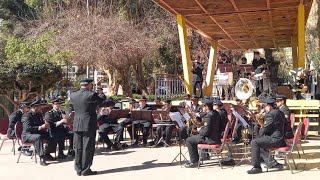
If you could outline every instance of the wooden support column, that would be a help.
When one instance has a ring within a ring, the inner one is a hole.
[[[207,86],[206,87],[203,92],[205,96],[211,96],[212,94],[214,80],[214,76],[216,68],[216,64],[218,45],[217,41],[213,40],[211,43],[210,53],[208,62],[208,66],[207,70],[206,79],[205,81]]]
[[[293,68],[298,68],[298,51],[297,47],[298,43],[297,35],[295,35],[291,37],[292,54],[292,58]]]
[[[187,30],[184,16],[183,16],[179,14],[177,16],[178,28],[180,44],[182,59],[183,69],[184,77],[184,81],[186,88],[187,93],[190,94],[192,93],[192,74],[191,70],[192,68],[192,64],[190,55],[189,42],[188,44]]]
[[[298,67],[300,67],[304,68],[305,66],[305,8],[303,4],[300,4],[298,8]]]

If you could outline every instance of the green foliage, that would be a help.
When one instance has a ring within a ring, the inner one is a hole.
[[[5,52],[7,61],[7,63],[13,63],[13,64],[22,62],[26,63],[27,62],[33,61],[44,60],[53,61],[59,64],[70,64],[70,61],[68,61],[71,55],[71,53],[67,51],[58,51],[53,53],[49,53],[48,50],[47,46],[50,42],[50,35],[47,33],[37,38],[31,38],[27,39],[19,38],[12,36],[9,37],[6,44],[5,48]]]

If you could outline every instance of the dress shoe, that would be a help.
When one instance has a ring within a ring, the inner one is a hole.
[[[261,167],[257,168],[254,167],[250,170],[246,172],[249,174],[255,174],[262,173],[262,171]]]
[[[44,157],[44,159],[50,161],[54,161],[56,159],[49,154],[46,154]]]
[[[22,153],[26,156],[32,156],[33,154],[33,152],[27,150],[23,150]]]
[[[62,153],[58,155],[58,159],[66,159],[68,157]]]
[[[194,163],[190,162],[186,164],[185,167],[186,168],[196,168],[198,166],[197,163]]]
[[[47,166],[48,165],[45,160],[44,158],[40,158],[40,165],[43,166]]]
[[[18,146],[18,151],[21,151],[22,147],[21,145],[19,148]]]
[[[281,170],[282,168],[283,170],[283,165],[279,163],[275,163],[277,164],[266,166],[263,167],[266,168],[273,169],[273,168]]]
[[[82,174],[80,175],[85,176],[96,175],[97,173],[97,171],[88,170],[88,171],[80,173]]]
[[[68,156],[69,155],[73,157],[75,156],[75,151],[73,150],[69,150],[68,152]]]

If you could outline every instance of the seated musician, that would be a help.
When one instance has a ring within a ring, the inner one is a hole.
[[[45,117],[44,119],[49,122],[51,130],[52,135],[54,140],[54,147],[58,146],[59,147],[58,154],[58,159],[66,159],[66,155],[64,155],[63,151],[65,148],[65,137],[66,137],[73,142],[73,136],[69,135],[67,132],[67,130],[64,125],[66,125],[68,122],[66,114],[61,109],[62,99],[55,99],[52,101],[53,105],[53,109],[45,113]]]
[[[69,155],[73,157],[75,156],[75,153],[73,145],[73,139],[74,133],[72,127],[74,118],[73,116],[71,120],[71,117],[67,117],[69,118],[68,121],[69,121],[67,125],[66,123],[64,126],[66,130],[68,140],[69,140],[68,156]],[[71,103],[69,107],[66,111],[66,115],[70,116],[71,113],[74,112],[73,106]]]
[[[221,119],[220,124],[219,131],[221,132],[221,136],[223,135],[227,122],[228,124],[228,119],[226,110],[224,109],[223,104],[220,99],[214,99],[213,102],[213,110],[217,111],[218,112],[220,116],[220,121]]]
[[[205,114],[202,121],[203,123],[203,127],[199,130],[199,134],[198,135],[194,135],[188,138],[187,137],[186,143],[189,152],[190,160],[184,167],[191,168],[197,167],[197,163],[199,159],[199,156],[197,146],[199,143],[216,144],[221,144],[220,133],[219,134],[220,120],[220,116],[218,112],[214,110],[213,109],[213,101],[210,99],[204,99],[203,101],[203,105],[202,109]]]
[[[172,131],[175,126],[176,125],[173,124],[169,125],[158,125],[156,130],[156,134],[157,136],[155,140],[155,143],[157,143],[160,139],[162,136],[165,140],[165,143],[167,144],[163,144],[164,146],[171,145],[171,141]],[[172,101],[168,99],[165,103],[166,103],[162,110],[164,110],[170,112],[178,112],[178,109],[172,106]]]
[[[119,124],[118,125],[117,119],[109,119],[108,117],[113,108],[115,104],[115,102],[110,100],[104,100],[99,106],[99,112],[97,118],[99,129],[98,131],[101,138],[102,138],[103,142],[107,144],[107,150],[111,150],[111,148],[115,150],[118,150],[125,147],[125,145],[120,143],[120,139],[123,133],[124,127]],[[108,136],[108,133],[112,131],[116,133],[115,137],[115,141],[116,142],[112,143]]]
[[[135,142],[133,143],[133,147],[134,146],[138,145],[139,141],[139,138],[137,132],[138,129],[142,129],[143,139],[143,145],[144,147],[147,146],[147,140],[149,136],[150,132],[151,124],[149,121],[141,120],[135,120],[133,121],[134,129],[134,134],[132,134],[132,127],[127,129],[130,135],[130,137],[134,137],[135,138]],[[147,103],[147,99],[145,96],[141,96],[141,97],[139,100],[139,107],[136,109],[134,110],[149,110],[150,108],[150,107]]]
[[[286,104],[286,96],[284,95],[277,95],[276,98],[276,104],[279,109],[279,110],[283,112],[285,116],[285,129],[284,131],[286,140],[294,137],[294,134],[292,129],[290,125],[290,111],[287,105]]]
[[[280,110],[276,108],[275,99],[269,97],[263,99],[264,107],[266,113],[264,119],[264,124],[259,133],[258,137],[251,141],[251,152],[252,162],[253,168],[246,173],[253,174],[262,173],[261,164],[261,157],[265,162],[270,164],[265,164],[271,168],[281,168],[282,166],[275,160],[269,158],[269,153],[267,149],[280,147],[285,146],[284,137],[284,123],[285,119],[284,115]]]
[[[196,114],[197,118],[198,121],[201,122],[201,117],[202,107],[203,106],[199,105],[198,98],[197,96],[193,96],[190,98],[191,102],[191,106],[186,105],[186,109],[188,109],[192,111],[192,112]],[[181,139],[185,139],[190,136],[192,135],[192,129],[196,128],[195,127],[194,125],[190,125],[189,127],[185,126],[184,127],[179,129],[179,137],[181,137]],[[205,98],[206,100],[206,97]]]
[[[155,105],[163,105],[163,104],[160,97],[157,97],[154,102],[155,102]]]
[[[23,114],[21,120],[23,124],[22,139],[22,141],[27,142],[34,143],[35,147],[36,150],[40,158],[40,165],[45,166],[47,165],[46,160],[54,160],[54,158],[49,153],[55,150],[54,146],[54,143],[48,132],[48,130],[50,127],[49,123],[44,123],[43,119],[39,115],[41,108],[40,100],[36,100],[30,104],[31,108],[29,112]],[[43,139],[45,139],[49,141],[47,150],[45,152],[43,145]]]

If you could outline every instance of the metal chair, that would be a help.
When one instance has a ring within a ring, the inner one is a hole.
[[[302,122],[300,122],[295,132],[294,137],[292,143],[292,145],[288,145],[283,147],[271,149],[269,155],[270,158],[268,159],[271,159],[271,157],[276,155],[284,157],[286,165],[287,163],[290,169],[292,174],[293,174],[293,171],[288,158],[288,155],[290,155],[292,160],[296,170],[297,168],[297,167],[294,160],[292,153],[297,146],[301,140],[301,136]],[[267,165],[267,171],[269,170]]]
[[[227,143],[228,133],[224,133],[222,141],[222,144],[201,144],[203,143],[198,144],[198,151],[200,155],[206,150],[208,150],[208,152],[217,156],[221,169],[223,168],[221,162],[222,158],[223,160],[222,153],[223,149]],[[228,132],[230,128],[231,124],[232,123],[228,122],[225,128],[225,132]],[[200,157],[199,159],[198,164],[198,170],[200,167],[200,162],[201,160],[203,164],[203,161]],[[220,158],[221,155],[221,160]]]
[[[30,150],[31,147],[33,147],[32,150],[33,150],[33,154],[35,158],[35,162],[37,163],[36,151],[35,148],[34,143],[24,142],[23,141],[21,136],[22,136],[23,127],[22,122],[17,122],[15,126],[15,132],[16,138],[18,142],[18,144],[22,147],[18,157],[17,163],[19,163],[20,158],[23,151],[26,150]],[[32,155],[31,157],[33,157]]]
[[[0,121],[0,140],[2,141],[0,147],[0,152],[5,141],[12,140],[12,150],[15,156],[15,148],[16,138],[15,136],[11,137],[8,137],[7,134],[7,130],[9,126],[9,121],[5,120],[1,120],[3,121]]]

